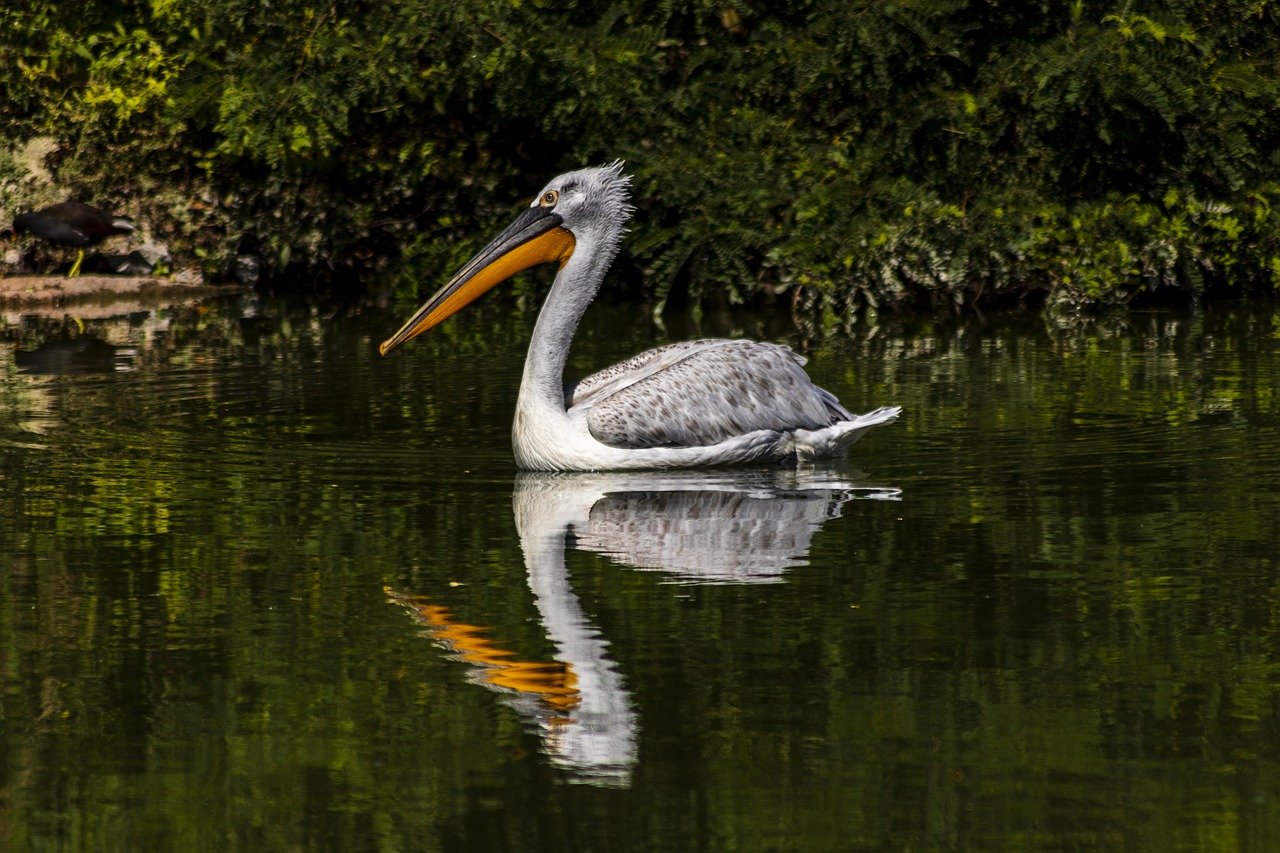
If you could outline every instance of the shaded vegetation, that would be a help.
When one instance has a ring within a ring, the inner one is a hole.
[[[866,307],[1034,296],[1062,306],[1125,301],[1150,288],[1274,287],[1280,280],[1280,154],[1280,29],[1276,6],[1266,0],[1028,3],[927,0],[757,3],[531,2],[164,0],[76,4],[21,0],[0,10],[1,117],[10,144],[51,135],[58,191],[128,202],[179,255],[225,275],[237,255],[261,256],[269,272],[394,269],[405,292],[465,255],[517,203],[558,170],[623,157],[637,174],[641,213],[621,263],[625,278],[662,306],[671,295],[737,300],[785,294],[802,310],[847,317]],[[0,164],[0,203],[11,209],[42,193],[13,161]]]

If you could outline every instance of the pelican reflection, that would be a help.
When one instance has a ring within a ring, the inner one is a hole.
[[[897,500],[897,489],[859,487],[836,475],[815,470],[713,471],[562,473],[524,472],[517,477],[512,506],[531,588],[542,626],[556,650],[555,662],[524,661],[491,637],[489,629],[460,623],[437,601],[388,589],[390,600],[409,609],[431,637],[470,667],[469,679],[496,691],[538,734],[548,757],[572,781],[626,786],[636,761],[637,722],[633,704],[604,637],[590,619],[571,586],[565,555],[569,547],[598,553],[629,567],[663,572],[675,583],[766,583],[780,581],[788,567],[804,565],[812,536],[827,521],[840,515],[842,505],[855,498]]]

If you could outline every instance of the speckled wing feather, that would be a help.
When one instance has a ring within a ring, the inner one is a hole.
[[[565,404],[567,409],[579,405],[590,405],[651,376],[656,374],[697,353],[734,342],[726,339],[707,339],[673,343],[651,349],[588,376],[565,388]]]
[[[589,431],[600,442],[615,447],[707,446],[758,430],[788,431],[798,429],[815,430],[852,417],[830,393],[814,385],[802,368],[806,360],[784,346],[749,341],[707,340],[675,344],[651,350],[584,379],[566,391],[566,405],[585,408]]]

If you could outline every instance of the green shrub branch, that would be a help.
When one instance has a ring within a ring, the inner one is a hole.
[[[1150,289],[1274,288],[1280,281],[1280,227],[1273,209],[1280,180],[1280,32],[1275,5],[1264,0],[1070,3],[939,0],[824,2],[540,2],[288,0],[131,0],[80,4],[22,0],[0,11],[4,133],[13,151],[34,136],[52,136],[59,146],[51,160],[60,193],[120,200],[148,218],[178,253],[218,274],[236,252],[255,251],[271,270],[397,270],[407,292],[465,254],[520,200],[558,170],[623,157],[636,175],[640,210],[620,270],[660,308],[672,295],[740,301],[778,293],[843,317],[866,307],[1030,297],[1064,305],[1124,302]],[[10,162],[0,175],[0,203],[10,209],[35,200],[41,190]]]

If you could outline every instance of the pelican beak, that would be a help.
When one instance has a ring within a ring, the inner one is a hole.
[[[555,261],[563,266],[572,254],[575,244],[573,234],[562,227],[562,218],[548,208],[533,206],[522,212],[515,221],[475,256],[446,284],[438,291],[390,338],[381,344],[380,352],[384,355],[392,349],[440,323],[495,286],[521,271],[538,264]]]

